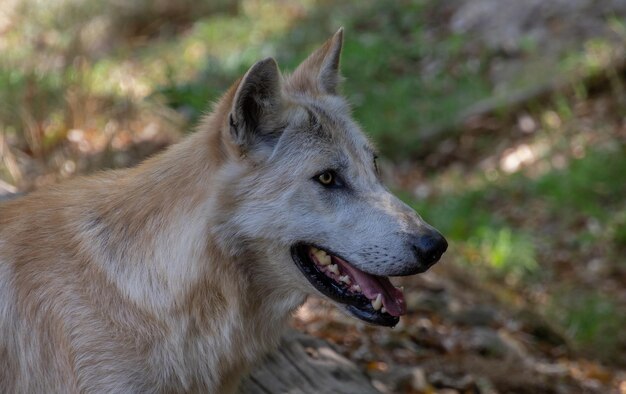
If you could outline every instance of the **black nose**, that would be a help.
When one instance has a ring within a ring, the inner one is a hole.
[[[445,238],[439,233],[435,231],[429,231],[428,233],[417,236],[414,240],[413,248],[419,262],[426,269],[436,263],[447,249],[448,244]]]

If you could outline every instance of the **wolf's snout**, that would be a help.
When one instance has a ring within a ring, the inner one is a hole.
[[[425,271],[437,262],[438,262],[442,255],[447,250],[448,244],[445,238],[441,234],[433,230],[427,233],[414,236],[412,240],[413,244],[412,247],[418,263],[417,272],[415,273],[420,273]]]

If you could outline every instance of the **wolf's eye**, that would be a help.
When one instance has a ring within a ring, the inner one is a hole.
[[[378,175],[380,175],[380,171],[378,165],[378,161],[377,163],[378,156],[374,156],[374,159],[373,159],[375,171]]]
[[[334,189],[343,188],[345,185],[343,181],[336,171],[330,169],[320,173],[312,178],[312,179],[326,188],[330,189]]]
[[[334,174],[330,171],[326,171],[317,176],[317,178],[318,182],[325,186],[330,186],[334,184],[335,182],[335,178]]]

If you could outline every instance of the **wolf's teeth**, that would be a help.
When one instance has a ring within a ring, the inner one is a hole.
[[[348,275],[344,275],[339,277],[339,281],[340,281],[349,285],[351,282],[350,277]]]
[[[320,264],[324,266],[331,264],[331,258],[325,251],[315,248],[313,248],[313,253]]]
[[[386,313],[387,311],[385,307],[382,307],[381,309],[381,313]]]
[[[362,291],[360,285],[357,284],[353,286],[352,285],[351,289],[356,292],[360,292]]]
[[[373,306],[374,310],[380,310],[382,306],[382,297],[380,293],[379,293],[374,301],[371,302],[372,306]]]
[[[332,264],[328,266],[328,270],[336,275],[339,275],[339,270],[337,265],[336,264]]]

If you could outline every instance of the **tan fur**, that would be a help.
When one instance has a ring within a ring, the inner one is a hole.
[[[233,392],[248,366],[275,345],[290,314],[304,299],[305,294],[261,285],[252,278],[255,267],[241,265],[241,261],[259,261],[265,258],[254,251],[219,244],[211,228],[217,221],[235,214],[238,197],[223,183],[229,171],[247,173],[253,170],[245,160],[245,153],[230,137],[229,116],[241,79],[230,88],[195,134],[161,154],[132,169],[108,172],[75,180],[0,205],[0,391],[9,393],[55,392]]]
[[[293,91],[300,92],[315,96],[337,93],[337,86],[341,78],[338,72],[340,56],[342,35],[341,31],[330,39],[307,58],[294,72],[288,80],[289,89]]]
[[[235,391],[240,378],[257,359],[276,345],[291,313],[314,291],[295,265],[289,251],[294,242],[332,243],[358,266],[374,275],[403,274],[415,258],[412,245],[406,242],[409,233],[424,226],[415,213],[388,193],[374,172],[372,147],[350,117],[348,105],[336,94],[342,34],[341,30],[287,78],[281,76],[273,59],[257,62],[221,99],[196,133],[135,168],[108,172],[74,180],[0,204],[0,391],[9,393],[148,392],[199,392],[226,393]],[[328,194],[313,180],[315,174],[341,162],[352,187],[341,194]],[[394,260],[381,265],[392,251]]]

